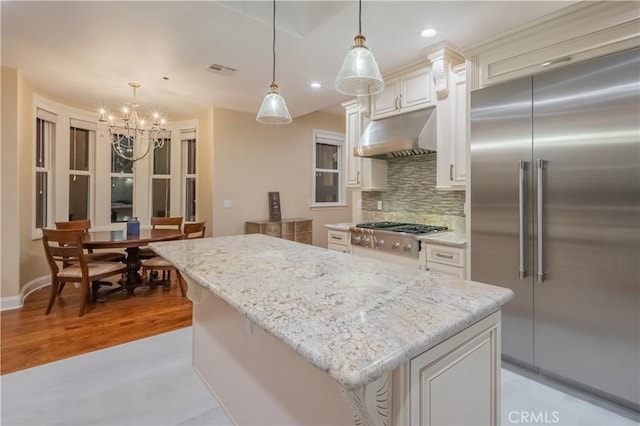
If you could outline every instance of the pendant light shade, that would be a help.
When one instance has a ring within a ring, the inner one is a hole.
[[[361,28],[361,0],[359,1],[359,33],[354,39],[354,44],[351,49],[347,54],[340,70],[334,84],[335,89],[341,93],[355,96],[376,94],[380,92],[384,89],[384,82],[379,70],[378,66],[372,53],[365,44],[366,38],[362,35]]]
[[[278,92],[278,86],[273,82],[270,87],[270,92],[265,96],[256,118],[257,121],[264,124],[287,124],[293,121],[292,120],[284,99]]]
[[[265,97],[256,117],[257,121],[264,124],[287,124],[293,122],[284,99],[279,93],[278,87],[275,81],[275,65],[276,61],[275,48],[275,41],[276,35],[275,26],[276,4],[275,0],[273,2],[273,63],[272,82],[270,86],[270,90]]]

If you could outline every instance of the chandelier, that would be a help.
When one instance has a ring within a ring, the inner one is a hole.
[[[117,119],[102,108],[98,120],[98,130],[102,132],[108,132],[113,151],[119,156],[124,159],[135,162],[147,156],[151,149],[162,148],[164,144],[164,138],[159,138],[160,132],[164,131],[165,120],[155,111],[150,119],[145,119],[138,114],[138,109],[139,105],[136,101],[136,90],[140,87],[139,83],[131,82],[127,84],[132,88],[133,92],[132,100],[123,107],[121,117]],[[148,127],[146,123],[151,123]]]

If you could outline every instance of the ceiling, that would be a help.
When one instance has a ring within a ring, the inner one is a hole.
[[[132,96],[127,83],[133,81],[141,84],[137,98],[143,112],[157,110],[170,119],[194,115],[212,106],[256,113],[271,81],[272,53],[272,1],[42,1],[1,1],[1,58],[3,66],[19,69],[26,80],[40,90],[97,111],[101,106],[115,111]],[[423,49],[444,40],[461,47],[483,40],[574,3],[569,1],[379,1],[370,0],[362,3],[362,30],[383,74],[406,64],[420,60]],[[358,29],[358,3],[354,1],[279,1],[277,5],[276,80],[294,118],[318,110],[338,111],[337,104],[350,98],[333,90],[333,81]],[[213,63],[236,69],[231,77],[217,74],[207,70]],[[437,28],[438,36],[428,39],[420,37],[420,31],[428,27]],[[323,83],[322,89],[312,89],[308,86],[313,81]]]

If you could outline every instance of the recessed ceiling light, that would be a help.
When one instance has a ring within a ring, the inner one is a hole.
[[[308,85],[312,88],[320,88],[322,87],[321,83],[317,82],[313,82]]]
[[[429,28],[430,29],[426,29],[421,32],[421,36],[424,38],[428,38],[433,37],[437,34],[437,31],[435,29]]]

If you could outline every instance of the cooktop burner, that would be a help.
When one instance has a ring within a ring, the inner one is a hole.
[[[396,222],[373,222],[369,223],[356,224],[356,228],[372,229],[413,234],[422,234],[446,231],[448,228],[444,226],[440,226],[420,224],[416,224]]]

